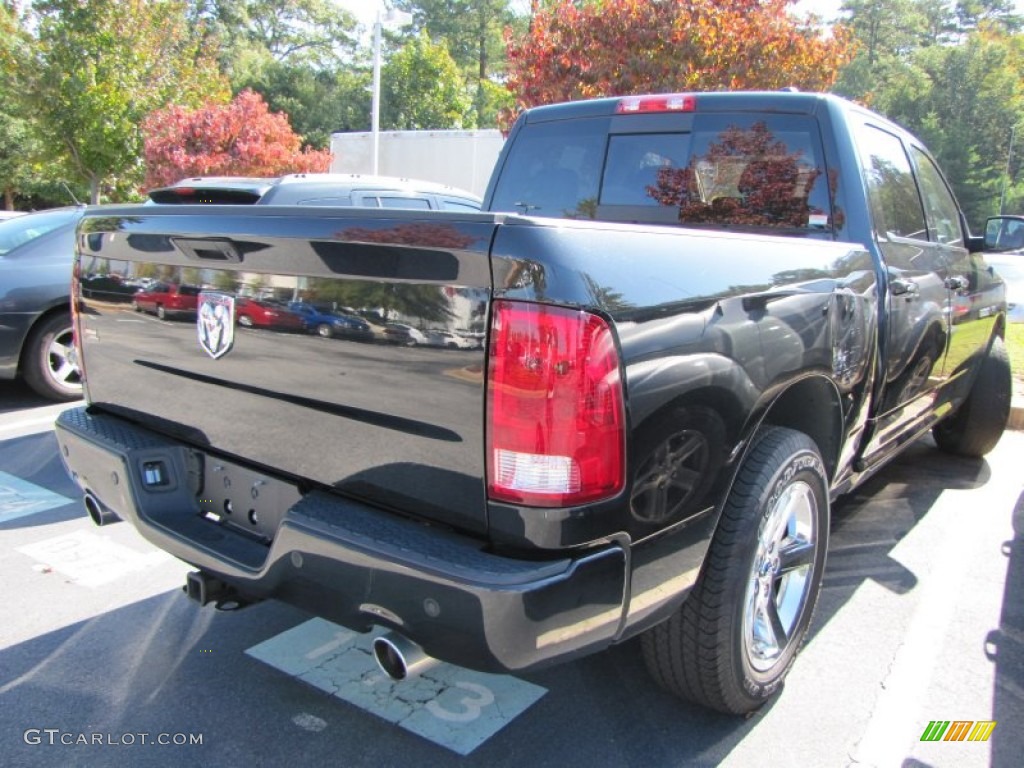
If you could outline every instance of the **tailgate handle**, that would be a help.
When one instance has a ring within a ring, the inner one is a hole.
[[[229,239],[197,238],[171,238],[172,242],[186,257],[197,260],[236,263],[241,263],[242,255],[233,242]]]

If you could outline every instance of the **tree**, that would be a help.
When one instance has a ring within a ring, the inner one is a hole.
[[[798,87],[809,90],[829,90],[840,67],[851,55],[848,31],[837,25],[827,37],[808,20],[800,21],[787,13],[788,0],[679,0],[675,2],[654,2],[650,0],[603,0],[599,2],[557,1],[535,9],[528,34],[521,40],[508,40],[508,84],[520,107],[598,96],[664,91]]]
[[[301,136],[305,146],[321,149],[329,149],[331,133],[366,130],[370,125],[371,97],[371,72],[357,69],[318,70],[307,64],[290,64],[273,61],[237,84],[261,94],[272,111],[287,113],[294,130]]]
[[[246,90],[226,105],[214,104],[196,109],[175,106],[155,112],[146,119],[143,128],[145,135],[146,188],[170,185],[187,176],[230,175],[269,177],[291,172],[324,172],[330,167],[330,152],[300,148],[302,139],[292,131],[285,114],[271,113],[259,94]]]
[[[391,130],[446,129],[473,126],[472,103],[464,87],[462,78],[445,45],[432,43],[426,33],[422,32],[389,58],[382,71],[381,104],[381,124]]]
[[[929,147],[947,176],[973,228],[979,230],[986,216],[997,213],[1004,183],[1012,128],[1016,125],[1018,139],[1024,124],[1024,39],[1019,35],[1007,35],[995,27],[983,25],[980,30],[969,35],[962,44],[954,46],[933,46],[919,50],[902,78],[894,79],[876,95],[873,106],[920,137]],[[1019,205],[1019,191],[1011,195],[1011,205]],[[1010,169],[1013,179],[1015,166]]]
[[[140,125],[146,114],[168,103],[197,103],[201,98],[224,97],[224,85],[209,56],[204,56],[185,21],[184,4],[181,0],[49,0],[33,4],[37,42],[33,56],[19,67],[18,84],[28,99],[51,150],[66,152],[71,167],[89,185],[91,202],[99,203],[101,188],[133,180],[137,185],[142,144]]]
[[[504,99],[495,99],[495,81],[505,73],[506,53],[504,34],[507,29],[515,28],[517,34],[525,33],[525,21],[515,14],[510,0],[398,0],[395,4],[398,8],[412,14],[414,34],[425,30],[432,39],[445,41],[452,57],[463,73],[470,91],[474,92],[474,104],[478,125],[496,124],[498,110],[505,106]]]
[[[318,70],[332,70],[353,58],[358,42],[355,33],[357,24],[353,15],[330,0],[189,0],[191,22],[202,25],[206,37],[215,43],[215,48],[221,50],[221,65],[234,82],[237,78],[251,76],[253,67],[257,69],[268,59],[280,63],[307,64]]]

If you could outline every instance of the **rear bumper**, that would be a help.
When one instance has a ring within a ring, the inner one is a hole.
[[[535,561],[506,558],[484,552],[479,541],[405,519],[323,490],[302,495],[285,481],[267,476],[251,486],[277,486],[279,498],[298,499],[280,511],[272,535],[266,541],[204,513],[204,504],[212,495],[213,473],[229,462],[173,441],[119,417],[81,408],[65,411],[57,421],[57,435],[64,463],[78,485],[123,519],[130,520],[147,540],[251,597],[280,599],[361,632],[380,624],[404,634],[437,658],[471,668],[493,671],[521,670],[599,650],[615,641],[623,627],[628,556],[623,548],[613,544],[570,557]],[[162,483],[152,484],[154,466],[162,467]],[[259,475],[241,467],[248,481]]]

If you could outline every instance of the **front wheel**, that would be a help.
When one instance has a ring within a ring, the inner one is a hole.
[[[991,451],[999,441],[1009,419],[1012,395],[1012,377],[1009,358],[1002,338],[995,337],[972,385],[969,395],[952,416],[945,419],[933,428],[933,436],[939,448],[945,451],[963,456],[980,457]]]
[[[70,315],[61,313],[42,320],[29,334],[22,352],[22,372],[27,383],[37,394],[50,400],[65,401],[77,399],[82,396],[82,384],[73,343],[73,330]]]
[[[829,510],[828,480],[819,451],[810,437],[790,429],[770,426],[757,434],[728,498],[698,581],[678,612],[643,635],[642,645],[646,666],[658,683],[674,694],[725,713],[745,714],[758,708],[779,689],[807,633],[820,588],[828,540]]]

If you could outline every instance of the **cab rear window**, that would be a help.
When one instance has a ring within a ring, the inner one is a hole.
[[[658,132],[644,130],[643,117],[616,121],[616,133],[606,118],[544,123],[529,126],[516,138],[495,191],[492,210],[512,210],[531,215],[752,229],[811,231],[831,229],[828,187],[816,121],[806,116],[725,114],[699,114],[686,119],[687,129]]]

